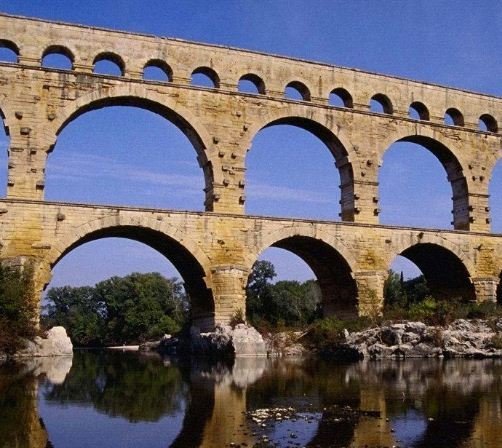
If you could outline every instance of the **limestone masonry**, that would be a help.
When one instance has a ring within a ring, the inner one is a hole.
[[[100,238],[118,236],[144,242],[169,258],[183,277],[193,303],[196,324],[203,329],[212,329],[216,323],[226,323],[245,306],[245,288],[251,267],[262,251],[271,246],[287,249],[303,258],[315,272],[322,290],[325,313],[366,314],[379,313],[383,305],[383,284],[393,258],[400,253],[414,262],[423,272],[436,296],[495,301],[502,268],[502,235],[491,234],[488,188],[494,166],[502,156],[502,137],[497,124],[502,122],[502,98],[346,68],[218,46],[5,15],[0,15],[0,47],[7,47],[17,55],[17,62],[0,62],[0,112],[10,139],[7,198],[0,200],[0,259],[13,263],[33,262],[36,268],[37,302],[51,277],[51,269],[67,253],[81,244]],[[136,106],[158,113],[178,126],[192,142],[205,180],[205,213],[61,203],[44,201],[46,160],[63,128],[86,111],[114,105]],[[264,127],[286,123],[306,129],[321,139],[332,154],[341,179],[341,222],[331,222],[246,216],[246,154],[255,135]],[[432,152],[443,165],[452,189],[452,230],[420,229],[379,225],[378,172],[385,150],[396,141],[417,142]],[[66,70],[42,67],[42,57],[53,52],[67,56],[73,68]],[[123,75],[119,76],[93,74],[94,64],[102,60],[115,61]],[[166,73],[168,82],[143,80],[144,67],[156,66]],[[204,73],[214,82],[214,89],[190,85],[193,73]],[[238,83],[242,78],[255,83],[257,94],[238,92]],[[285,87],[294,87],[304,99],[298,101],[284,98]],[[329,106],[328,99],[332,91],[342,99],[344,107]],[[383,113],[372,112],[369,106],[372,99],[381,103]],[[410,106],[416,111],[420,119],[409,118]],[[445,112],[454,120],[451,126],[444,123]]]

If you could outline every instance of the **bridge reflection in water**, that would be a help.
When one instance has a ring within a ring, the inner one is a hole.
[[[134,354],[79,352],[73,357],[31,362],[20,367],[0,367],[0,447],[99,446],[224,447],[234,443],[241,446],[252,446],[266,437],[280,447],[295,443],[311,447],[366,446],[370,447],[400,445],[414,447],[498,447],[502,436],[502,363],[498,361],[420,361],[365,363],[346,365],[253,358],[237,359],[234,364],[176,363],[155,357],[141,357]],[[293,407],[298,413],[293,419],[255,424],[247,413],[259,408]]]

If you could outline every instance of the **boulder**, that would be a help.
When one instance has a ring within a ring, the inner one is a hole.
[[[25,340],[24,343],[24,348],[18,351],[14,356],[15,358],[32,357],[72,356],[73,352],[73,345],[64,328],[65,327],[52,327],[46,334],[44,338],[36,336],[33,341]]]

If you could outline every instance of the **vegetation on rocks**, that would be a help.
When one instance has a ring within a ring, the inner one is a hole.
[[[23,343],[23,339],[30,339],[34,337],[36,333],[34,322],[37,316],[38,310],[37,306],[33,302],[33,269],[31,265],[26,265],[23,267],[0,264],[0,353],[13,354],[20,348]]]

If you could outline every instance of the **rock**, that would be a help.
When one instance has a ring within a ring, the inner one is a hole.
[[[53,327],[46,333],[46,337],[42,338],[38,336],[32,341],[26,340],[24,342],[24,348],[17,352],[14,356],[15,358],[30,357],[71,356],[73,353],[73,346],[69,337],[67,336],[66,331],[63,327]]]
[[[494,336],[499,335],[502,330],[502,320],[499,319],[495,325],[489,326],[486,321],[458,319],[446,327],[428,326],[421,322],[409,322],[389,325],[368,329],[360,332],[346,333],[346,346],[344,350],[353,349],[363,358],[374,359],[404,357],[414,358],[419,357],[490,357],[501,356],[502,350],[495,349],[493,342]]]

